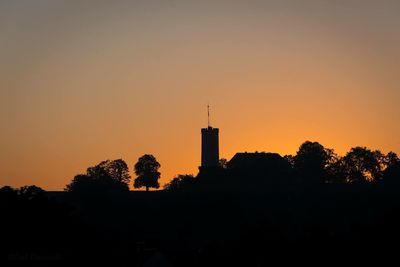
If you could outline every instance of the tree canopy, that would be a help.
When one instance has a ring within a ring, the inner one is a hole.
[[[376,181],[381,178],[382,170],[383,166],[381,165],[383,157],[384,157],[380,151],[372,151],[364,147],[354,147],[349,151],[343,159],[348,172],[347,175],[347,181],[352,182],[359,182]]]
[[[371,150],[365,147],[354,147],[344,156],[340,156],[335,153],[333,149],[326,148],[318,142],[314,142],[306,141],[300,146],[299,150],[295,156],[287,155],[285,158],[296,172],[297,177],[301,178],[302,183],[310,183],[314,184],[319,183],[354,183],[377,182],[383,179],[384,171],[389,167],[397,164],[399,159],[396,153],[390,152],[386,155],[378,150]]]
[[[135,173],[137,177],[134,181],[134,187],[137,188],[146,187],[146,192],[151,188],[159,188],[160,186],[159,184],[160,172],[158,171],[161,166],[154,156],[149,154],[146,154],[140,157],[134,167]]]
[[[293,160],[294,167],[300,177],[307,179],[303,182],[324,183],[327,175],[326,171],[326,167],[332,158],[333,156],[333,150],[327,149],[318,142],[314,142],[306,141],[300,146],[299,150]]]
[[[164,189],[169,190],[176,190],[187,189],[193,185],[196,179],[195,178],[193,175],[189,175],[187,174],[185,175],[178,175],[171,180],[170,182],[165,185],[164,184]]]
[[[129,182],[130,180],[129,169],[126,163],[121,159],[111,161],[109,160],[103,161],[96,165],[88,168],[86,174],[79,174],[75,176],[71,183],[66,186],[65,190],[71,192],[92,193],[110,191],[125,191],[129,190]]]

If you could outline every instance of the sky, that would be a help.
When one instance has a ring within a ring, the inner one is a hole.
[[[400,0],[300,0],[192,1],[188,0],[144,1],[5,0],[0,3],[0,186],[9,185],[16,187],[34,184],[48,190],[62,190],[76,174],[84,173],[86,168],[107,159],[124,159],[131,169],[142,154],[153,154],[161,164],[161,186],[178,174],[197,174],[200,163],[200,129],[207,126],[207,104],[211,105],[211,125],[220,128],[220,156],[229,159],[237,152],[265,151],[293,155],[305,140],[317,141],[343,155],[353,146],[365,146],[385,152],[400,152]]]

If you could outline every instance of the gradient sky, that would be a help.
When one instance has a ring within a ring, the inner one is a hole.
[[[343,155],[353,146],[362,145],[385,152],[400,152],[400,0],[356,0],[196,1],[110,1],[10,0],[0,2],[0,185],[18,186],[35,184],[49,190],[60,190],[77,174],[103,160],[122,158],[132,167],[139,157],[146,153],[154,154],[161,164],[161,185],[180,173],[196,173],[200,162],[200,128],[207,125],[206,103],[212,106],[212,125],[220,128],[220,155],[229,159],[238,151],[267,151],[293,155],[304,140],[317,141]]]

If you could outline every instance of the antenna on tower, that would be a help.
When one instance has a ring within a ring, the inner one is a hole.
[[[208,103],[207,107],[208,117],[208,127],[210,127],[210,107]]]

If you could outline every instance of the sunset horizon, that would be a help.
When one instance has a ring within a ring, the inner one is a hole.
[[[353,265],[395,266],[399,260],[400,220],[400,0],[87,0],[1,0],[0,5],[0,189],[0,262],[5,266],[70,266],[195,267]]]
[[[200,129],[207,125],[206,105],[211,105],[211,124],[220,129],[220,158],[230,159],[238,152],[263,151],[294,155],[305,140],[316,141],[344,156],[352,147],[363,146],[375,150],[400,152],[400,87],[399,18],[396,11],[400,8],[396,1],[372,1],[321,2],[313,0],[297,1],[172,1],[100,3],[89,1],[85,3],[42,0],[34,3],[29,1],[5,1],[0,4],[0,56],[2,60],[0,87],[0,119],[4,129],[0,132],[1,152],[0,185],[21,186],[35,184],[47,190],[63,190],[73,177],[104,160],[124,159],[128,165],[134,179],[133,166],[139,157],[145,154],[153,154],[161,164],[161,186],[179,174],[197,174],[200,163]]]

